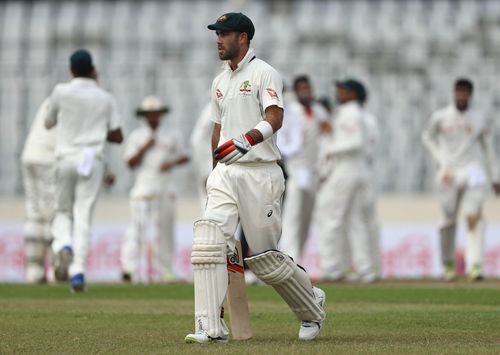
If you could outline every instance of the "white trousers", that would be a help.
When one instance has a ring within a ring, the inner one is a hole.
[[[456,184],[446,185],[440,184],[439,189],[439,196],[441,208],[443,215],[443,222],[440,229],[441,233],[441,250],[443,263],[455,262],[455,248],[456,228],[459,211],[461,209],[466,218],[469,217],[478,216],[482,219],[481,215],[486,193],[486,186],[467,187],[465,184]],[[483,227],[482,223],[478,223],[476,230],[472,231],[468,230],[466,237],[466,247],[465,254],[466,272],[469,273],[474,266],[481,268],[483,263],[484,245]]]
[[[370,246],[370,252],[374,270],[377,276],[380,276],[382,271],[382,265],[380,245],[380,233],[377,215],[377,188],[372,179],[367,182],[366,189],[361,198],[362,198],[362,221],[365,225],[364,227],[368,234],[368,238]],[[359,235],[364,232],[360,228],[360,224],[355,223],[350,225],[351,235]],[[350,250],[346,250],[346,254],[350,254]]]
[[[291,171],[286,183],[286,193],[283,211],[283,227],[281,240],[280,242],[281,250],[289,255],[298,263],[300,263],[304,247],[308,237],[311,222],[315,199],[315,184],[307,189],[300,188]]]
[[[27,282],[36,282],[45,279],[45,260],[50,252],[50,244],[52,240],[51,225],[54,216],[55,204],[55,167],[51,164],[41,164],[23,163],[22,168],[23,179],[25,194],[26,220],[24,225],[25,235],[26,277]]]
[[[234,235],[239,221],[245,234],[250,250],[255,254],[271,249],[277,249],[278,242],[281,234],[281,206],[284,189],[284,178],[281,168],[275,163],[237,163],[229,166],[219,163],[209,176],[207,183],[207,193],[208,197],[204,218],[213,221],[221,227],[228,245],[229,253],[234,251],[235,242]]]
[[[130,205],[131,222],[128,229],[124,243],[122,247],[121,258],[122,268],[124,272],[133,275],[138,279],[146,275],[140,275],[146,270],[141,270],[140,262],[143,257],[152,265],[147,269],[151,271],[147,273],[148,279],[157,281],[171,276],[173,272],[172,268],[173,258],[175,247],[175,216],[176,200],[174,195],[170,193],[166,193],[162,196],[156,196],[148,198],[131,198]],[[151,249],[147,248],[151,245]]]
[[[324,278],[337,279],[343,277],[350,269],[351,256],[345,250],[350,250],[356,272],[360,275],[364,275],[374,272],[373,262],[371,252],[371,244],[367,225],[363,220],[363,201],[367,188],[367,180],[365,175],[355,168],[350,173],[336,167],[333,172],[322,185],[318,194],[317,215],[320,240],[320,248],[321,265]],[[351,226],[357,226],[354,234]]]
[[[77,166],[78,158],[70,156],[59,159],[56,164],[56,214],[53,222],[52,231],[54,237],[54,241],[52,247],[54,253],[59,252],[63,247],[68,246],[72,247],[73,251],[73,261],[69,269],[70,278],[79,273],[85,273],[87,256],[90,243],[91,231],[91,225],[94,213],[95,205],[102,182],[104,169],[102,161],[98,159],[94,160],[92,171],[89,177],[83,177],[77,173]]]

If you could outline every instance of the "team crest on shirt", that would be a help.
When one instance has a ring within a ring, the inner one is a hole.
[[[273,98],[280,100],[279,99],[279,98],[275,90],[271,88],[266,88],[266,90],[272,99]]]
[[[217,99],[222,99],[223,97],[223,95],[221,91],[219,91],[221,90],[217,88],[215,92]]]
[[[251,85],[249,80],[245,80],[241,85],[239,91],[240,95],[250,95],[251,93]]]

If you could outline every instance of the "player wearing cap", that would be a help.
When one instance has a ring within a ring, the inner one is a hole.
[[[451,280],[455,279],[455,237],[458,212],[461,206],[466,218],[467,230],[465,260],[467,275],[474,280],[482,280],[483,246],[483,226],[482,209],[489,177],[496,195],[500,194],[500,177],[492,141],[492,130],[493,124],[484,117],[482,113],[470,106],[473,92],[473,83],[467,79],[459,79],[455,82],[454,91],[454,103],[433,113],[423,134],[423,141],[439,168],[437,179],[438,181],[441,207],[444,219],[440,229],[442,261],[444,265],[446,279]]]
[[[317,183],[317,161],[319,147],[318,143],[322,131],[330,133],[329,114],[320,104],[314,101],[312,86],[307,76],[301,75],[294,79],[294,89],[296,100],[292,101],[285,109],[285,119],[287,123],[279,132],[278,145],[285,158],[285,164],[288,175],[286,183],[286,196],[283,215],[283,229],[281,241],[281,249],[287,253],[299,263],[306,242],[310,225],[315,198]],[[298,125],[287,125],[293,121],[297,121]],[[296,126],[296,129],[287,129]]]
[[[45,119],[49,106],[49,100],[45,99],[38,110],[25,143],[21,159],[23,179],[25,191],[26,214],[25,231],[26,277],[27,282],[46,282],[45,260],[50,251],[50,245],[52,241],[51,224],[54,214],[55,203],[54,199],[55,189],[55,131],[47,130],[44,125]]]
[[[171,170],[176,167],[186,163],[190,160],[183,152],[178,134],[171,130],[164,130],[161,124],[161,117],[170,110],[164,106],[156,96],[149,96],[144,98],[140,107],[136,112],[137,116],[144,118],[144,123],[132,131],[126,143],[125,154],[125,159],[128,166],[135,171],[135,182],[130,193],[131,222],[122,249],[121,259],[123,272],[122,277],[124,281],[129,281],[133,278],[140,280],[144,276],[138,268],[138,259],[147,254],[148,243],[152,241],[154,256],[153,260],[155,270],[162,281],[168,281],[173,278],[172,263],[174,248],[175,206],[175,187],[172,180]],[[158,279],[157,275],[147,275],[154,279]]]
[[[334,118],[334,131],[330,144],[327,148],[327,156],[333,168],[322,185],[318,195],[318,217],[320,241],[320,252],[323,275],[324,280],[339,280],[344,278],[350,270],[350,258],[343,252],[350,247],[355,269],[355,273],[350,277],[363,282],[372,282],[375,278],[372,259],[370,252],[370,243],[366,225],[363,221],[363,197],[367,190],[368,178],[365,150],[365,128],[362,108],[359,103],[360,83],[354,80],[347,80],[336,83],[336,94],[337,100],[340,104]],[[355,234],[351,233],[350,225],[358,225]]]
[[[44,124],[49,129],[55,126],[56,132],[56,213],[52,226],[55,275],[57,280],[66,280],[69,275],[72,290],[76,292],[85,290],[85,266],[90,240],[90,230],[94,209],[104,172],[103,153],[106,141],[117,143],[122,142],[121,123],[114,98],[107,92],[99,87],[96,81],[97,75],[89,52],[80,49],[70,56],[70,67],[73,77],[71,81],[57,85],[51,94],[49,108]]]
[[[281,231],[281,199],[284,189],[283,173],[276,162],[280,157],[276,142],[276,131],[281,128],[283,117],[283,84],[280,75],[269,65],[256,57],[249,45],[255,31],[251,19],[240,13],[229,13],[222,16],[207,28],[216,31],[219,58],[225,61],[224,70],[214,79],[211,92],[212,102],[212,119],[215,123],[212,138],[215,166],[207,181],[208,198],[204,219],[195,223],[192,257],[195,291],[195,333],[186,335],[185,341],[192,343],[227,342],[228,330],[221,315],[228,284],[227,257],[233,255],[235,245],[234,234],[239,220],[244,230],[248,244],[254,254],[245,259],[249,267],[260,280],[273,286],[301,321],[299,339],[311,340],[318,334],[325,315],[323,308],[325,296],[324,291],[313,287],[305,271],[296,265],[289,256],[276,250]]]

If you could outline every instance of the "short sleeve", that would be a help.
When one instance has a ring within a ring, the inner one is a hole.
[[[57,119],[59,107],[58,106],[59,102],[59,98],[58,91],[59,86],[57,85],[54,89],[49,98],[44,120],[44,124],[47,129],[51,128],[57,124]]]
[[[215,80],[212,85],[211,92],[211,99],[210,108],[211,120],[216,123],[220,124],[221,122],[221,113],[219,105],[218,100],[222,95],[221,91],[216,87]]]
[[[262,73],[262,77],[260,83],[259,93],[260,97],[260,101],[262,105],[264,112],[267,107],[275,105],[283,109],[283,81],[279,73],[270,67],[265,69]]]
[[[119,113],[118,106],[116,101],[114,97],[110,96],[110,106],[111,104],[110,111],[110,119],[108,129],[109,131],[113,131],[118,129],[122,127],[121,117]]]

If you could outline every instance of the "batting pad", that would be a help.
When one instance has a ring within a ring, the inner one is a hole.
[[[262,253],[246,258],[245,260],[250,268],[260,280],[272,286],[282,297],[296,315],[299,320],[304,320],[320,322],[325,318],[324,310],[317,304],[313,292],[313,288],[309,278],[305,271],[296,265],[288,255],[276,250],[269,250]]]
[[[209,337],[217,338],[228,334],[228,329],[223,319],[222,307],[228,286],[228,281],[226,249],[226,242],[222,231],[218,225],[211,221],[207,220],[201,220],[194,223],[194,237],[191,258],[193,269],[195,292],[195,327],[196,331],[203,330],[207,333]]]

